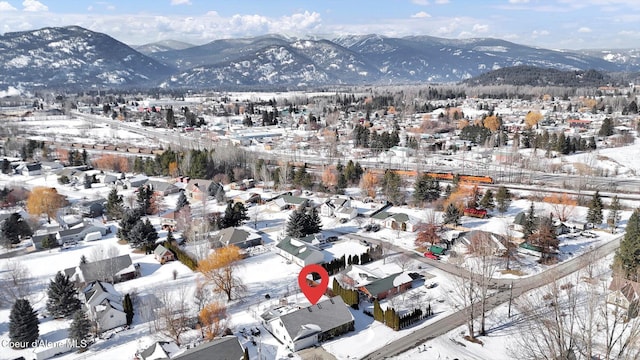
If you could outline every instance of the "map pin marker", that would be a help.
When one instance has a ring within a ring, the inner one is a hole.
[[[329,282],[329,276],[327,272],[321,265],[316,264],[312,264],[306,266],[302,268],[298,276],[298,283],[303,293],[312,305],[315,305],[325,292],[328,286]],[[320,283],[315,286],[311,286],[307,281],[307,276],[312,273],[317,273],[320,277]]]

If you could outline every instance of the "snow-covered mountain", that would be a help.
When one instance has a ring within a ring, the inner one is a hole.
[[[0,37],[0,65],[4,76],[0,80],[0,86],[46,87],[129,86],[159,86],[175,88],[216,88],[220,89],[274,87],[285,88],[310,87],[334,84],[392,84],[438,82],[457,82],[492,70],[521,65],[537,66],[562,70],[584,70],[593,69],[605,72],[636,71],[640,69],[637,52],[577,52],[557,51],[525,46],[497,39],[485,38],[455,40],[424,36],[396,38],[377,35],[347,35],[328,40],[288,38],[278,35],[267,35],[250,38],[216,40],[198,47],[173,41],[143,45],[136,50],[104,34],[94,32],[75,26],[59,28],[48,28],[32,31],[8,33]]]
[[[143,44],[144,45],[131,46],[136,50],[146,55],[159,52],[164,52],[174,50],[181,50],[196,46],[195,45],[181,41],[173,40],[169,39],[151,43]]]
[[[0,37],[0,68],[3,75],[0,79],[0,87],[9,86],[71,88],[98,86],[147,86],[156,83],[159,78],[165,77],[174,72],[172,68],[142,54],[107,35],[75,26],[45,28],[33,31],[6,33]]]

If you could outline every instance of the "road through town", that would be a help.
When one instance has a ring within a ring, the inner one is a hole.
[[[527,291],[543,286],[577,271],[613,252],[619,247],[622,235],[611,241],[564,262],[546,271],[521,279],[495,279],[499,290],[491,296],[491,300],[487,302],[487,311],[509,301],[510,297],[516,298]],[[365,360],[376,360],[383,359],[398,355],[436,337],[444,334],[466,323],[468,309],[463,309],[455,313],[438,320],[403,337],[389,343],[364,357]],[[454,275],[460,275],[460,269],[453,265],[422,257],[412,251],[409,255],[418,260]],[[407,253],[407,250],[393,246],[392,250]],[[512,283],[513,289],[508,288]],[[501,287],[500,284],[509,284]],[[370,237],[365,240],[371,241]]]

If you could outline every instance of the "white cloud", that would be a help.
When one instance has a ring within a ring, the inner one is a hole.
[[[426,6],[429,5],[429,1],[427,0],[412,0],[412,3],[418,5],[422,6]]]
[[[472,31],[475,33],[486,33],[489,29],[489,25],[483,24],[474,24]]]
[[[176,5],[192,5],[191,1],[189,0],[171,0],[171,5],[175,6]]]
[[[23,6],[23,10],[27,12],[44,12],[48,11],[48,7],[42,3],[36,0],[24,0],[22,4]]]
[[[509,0],[509,3],[512,4],[522,4],[529,3],[529,0]]]
[[[415,14],[411,15],[412,18],[427,18],[431,17],[431,15],[423,11],[421,11]]]
[[[93,5],[92,7],[91,5],[87,7],[87,11],[93,11],[94,7],[93,9]]]
[[[589,33],[593,31],[590,28],[586,27],[580,27],[578,30],[578,32],[583,33]]]
[[[435,3],[441,5],[450,3],[449,2],[449,0],[436,0]]]
[[[9,11],[16,11],[17,9],[7,2],[5,1],[0,1],[0,12]]]
[[[550,32],[546,30],[534,30],[532,33],[532,37],[537,38],[535,37],[546,36],[550,35]]]

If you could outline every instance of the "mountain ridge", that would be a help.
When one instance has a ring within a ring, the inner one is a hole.
[[[274,34],[245,38],[221,39],[195,46],[179,42],[159,42],[137,46],[138,50],[107,35],[73,25],[65,27],[51,27],[28,31],[6,33],[0,37],[0,62],[4,76],[0,81],[0,86],[83,88],[90,86],[130,87],[201,88],[231,89],[246,88],[308,88],[330,85],[440,83],[459,82],[492,70],[515,66],[534,66],[565,71],[584,71],[592,69],[602,72],[640,71],[639,51],[630,50],[626,53],[605,50],[598,52],[569,52],[530,47],[494,38],[448,39],[424,35],[401,37],[390,37],[376,34],[339,36],[331,39],[295,38]]]

